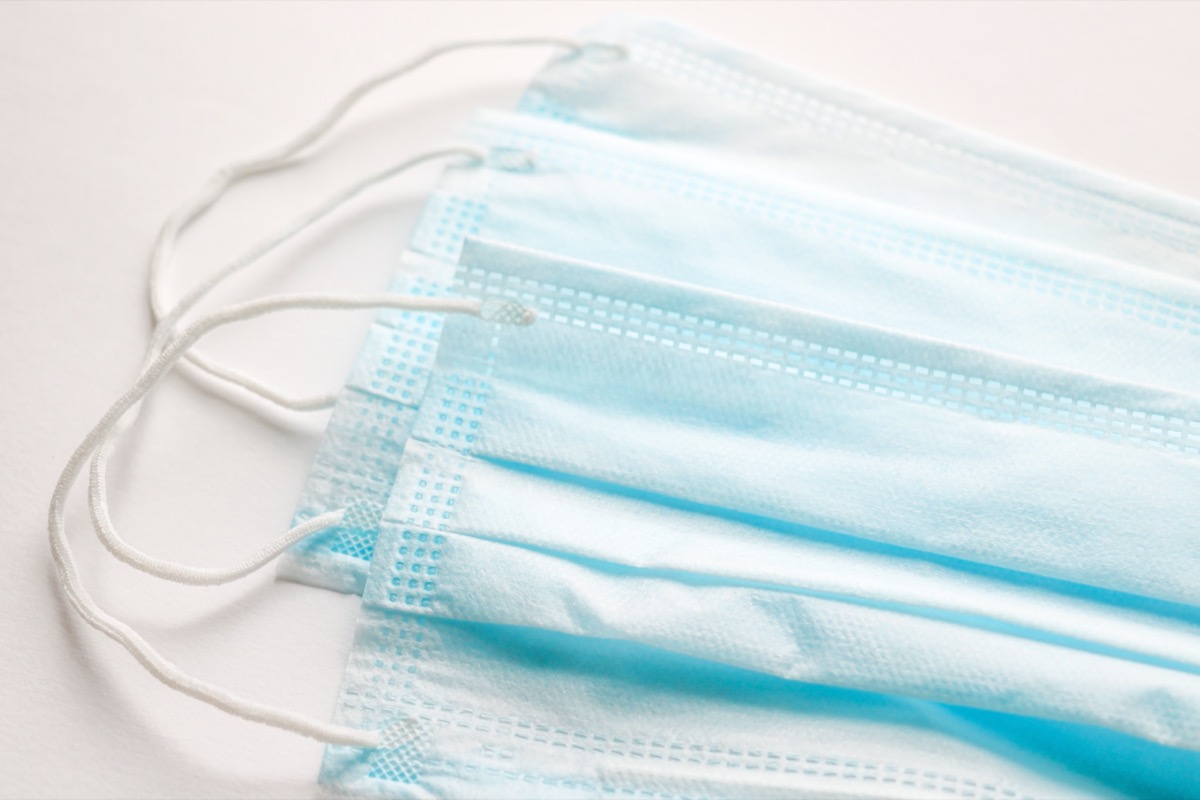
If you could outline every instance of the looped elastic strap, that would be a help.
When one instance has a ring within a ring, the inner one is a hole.
[[[425,161],[462,152],[468,148],[451,148],[432,152],[390,169],[364,181],[356,189],[348,190],[308,217],[303,218],[283,237],[262,242],[226,270],[200,285],[168,310],[163,272],[181,234],[213,206],[231,187],[248,177],[294,166],[305,161],[304,152],[327,135],[361,100],[379,88],[447,54],[476,49],[551,46],[565,48],[576,56],[613,59],[625,56],[625,48],[618,44],[587,42],[567,37],[545,36],[489,39],[458,42],[436,47],[418,57],[363,81],[344,94],[327,112],[292,140],[255,157],[231,163],[219,169],[198,193],[172,213],[161,227],[151,257],[149,275],[149,297],[153,321],[163,333],[155,339],[157,349],[172,335],[179,318],[215,287],[246,266],[367,188]],[[185,356],[190,363],[216,380],[249,392],[276,406],[297,411],[317,410],[331,406],[336,396],[331,394],[294,398],[199,352]]]
[[[464,166],[483,164],[488,153],[480,147],[459,144],[430,150],[365,178],[335,194],[273,235],[263,239],[220,270],[194,287],[164,316],[159,318],[147,350],[147,361],[154,356],[175,333],[175,326],[183,316],[215,288],[371,188],[397,177],[419,165],[444,158],[460,157],[466,160]],[[255,379],[216,361],[199,352],[192,352],[185,357],[198,368],[219,380],[247,391],[282,408],[299,411],[317,410],[332,406],[337,394],[324,394],[306,398],[293,398]]]
[[[88,457],[104,445],[113,446],[110,436],[125,417],[136,409],[146,395],[205,334],[219,327],[290,309],[329,310],[379,309],[384,308],[474,315],[495,323],[531,324],[536,314],[512,301],[416,297],[384,294],[359,296],[295,295],[266,298],[236,305],[205,315],[187,327],[150,362],[133,386],[110,407],[75,451],[59,479],[52,497],[48,523],[51,548],[60,583],[72,605],[86,622],[126,648],[153,676],[168,686],[242,718],[298,733],[327,743],[363,747],[376,747],[381,739],[378,731],[364,731],[315,720],[303,715],[240,698],[220,688],[193,677],[165,658],[134,630],[98,606],[83,585],[65,532],[65,502]],[[320,516],[292,529],[243,562],[227,569],[200,569],[157,560],[123,544],[114,550],[123,561],[153,575],[189,584],[222,583],[246,575],[265,564],[293,542],[309,534],[340,523],[344,510]],[[92,498],[92,515],[108,544],[120,541],[100,500],[104,494],[103,470]]]
[[[66,533],[64,511],[67,499],[87,459],[92,455],[89,498],[91,517],[99,540],[116,558],[150,575],[189,585],[212,585],[230,582],[256,571],[306,536],[341,524],[348,510],[331,511],[299,524],[238,563],[224,568],[203,568],[169,562],[144,553],[121,540],[112,521],[107,502],[106,465],[122,433],[134,422],[144,397],[180,360],[186,359],[221,382],[235,385],[276,405],[293,410],[319,409],[332,404],[334,395],[295,399],[192,350],[200,339],[215,328],[281,311],[301,309],[316,310],[398,309],[474,315],[499,324],[531,324],[535,313],[512,301],[379,295],[343,296],[324,294],[278,296],[235,305],[204,316],[179,331],[180,319],[216,287],[363,192],[424,162],[447,157],[467,158],[467,165],[482,164],[487,153],[470,145],[447,146],[413,157],[348,187],[191,289],[167,311],[161,274],[179,236],[237,182],[248,177],[301,163],[303,152],[330,131],[358,101],[377,88],[450,52],[487,47],[562,46],[579,55],[594,51],[623,55],[623,48],[551,36],[461,42],[435,48],[420,57],[359,84],[320,119],[292,141],[261,156],[224,167],[190,200],[168,217],[157,238],[150,266],[150,296],[155,325],[138,381],[114,403],[77,448],[61,474],[51,499],[48,524],[51,549],[59,580],[71,604],[87,623],[125,647],[151,674],[166,685],[244,719],[270,725],[333,744],[363,747],[378,747],[381,734],[327,723],[285,710],[247,700],[191,676],[165,658],[129,626],[99,607],[82,584]]]

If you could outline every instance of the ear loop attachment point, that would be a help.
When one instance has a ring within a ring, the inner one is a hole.
[[[174,326],[184,314],[218,284],[249,264],[256,256],[202,283],[169,308],[166,304],[162,273],[164,264],[170,259],[179,237],[237,183],[249,177],[292,167],[302,162],[311,146],[322,139],[365,97],[381,87],[443,56],[460,51],[491,48],[560,47],[579,54],[591,45],[573,38],[556,36],[529,36],[453,42],[433,48],[407,62],[364,80],[344,94],[327,112],[290,141],[255,157],[234,162],[218,169],[197,194],[174,211],[161,227],[150,259],[149,294],[151,313],[156,332],[147,363],[175,333]],[[219,381],[236,385],[281,408],[299,411],[318,410],[332,406],[335,395],[323,395],[307,398],[290,398],[255,379],[197,353],[188,354],[189,363]],[[312,219],[284,236],[288,239],[316,219]],[[267,243],[260,256],[280,242]],[[427,160],[428,154],[410,163]],[[329,206],[319,217],[334,209]]]

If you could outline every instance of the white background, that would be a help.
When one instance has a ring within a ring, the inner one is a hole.
[[[473,4],[0,4],[0,459],[0,598],[0,795],[16,797],[312,796],[321,746],[229,718],[159,686],[124,652],[77,620],[56,589],[46,541],[45,516],[52,485],[74,446],[134,376],[148,332],[144,264],[159,220],[222,163],[284,141],[357,79],[451,38],[568,32],[610,11],[629,10],[668,16],[831,78],[1071,159],[1200,198],[1200,103],[1195,102],[1200,4],[770,3],[494,3]],[[161,556],[204,565],[226,564],[285,528],[324,420],[277,416],[266,422],[183,379],[172,378],[159,391],[112,473],[116,520],[130,540]],[[87,581],[102,604],[131,622],[184,668],[241,693],[326,718],[332,713],[358,600],[258,576],[222,591],[163,587],[99,554],[78,496],[69,517]],[[382,92],[306,167],[248,184],[185,241],[173,281],[176,293],[330,191],[428,145],[447,141],[473,106],[509,107],[546,52],[458,55]],[[434,168],[369,197],[217,300],[288,289],[375,290],[385,286]],[[366,317],[294,316],[244,327],[212,341],[219,353],[298,390],[337,387],[354,355]]]

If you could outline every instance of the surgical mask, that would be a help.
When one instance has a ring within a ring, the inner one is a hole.
[[[662,20],[614,17],[586,30],[586,36],[621,46],[624,57],[583,61],[552,61],[534,79],[521,106],[522,111],[664,145],[685,157],[703,159],[718,154],[761,173],[785,176],[800,183],[825,185],[939,216],[1122,260],[1192,278],[1200,277],[1200,207],[1193,201],[1078,166],[816,78],[718,40]]]
[[[1191,365],[1200,360],[1200,286],[1176,277],[905,212],[841,194],[767,180],[713,160],[700,165],[656,148],[543,120],[484,114],[467,130],[468,138],[490,153],[482,167],[452,170],[437,190],[413,236],[408,258],[429,277],[406,278],[399,291],[440,292],[448,286],[450,266],[467,234],[613,264],[635,271],[702,285],[1122,380],[1200,393],[1200,381]],[[345,496],[325,497],[325,487],[363,485],[362,478],[336,476],[361,468],[370,452],[372,503],[379,513],[437,345],[437,318],[406,319],[392,315],[373,327],[317,460],[310,488],[299,505],[298,521],[346,504]],[[281,575],[341,590],[360,591],[376,533],[374,524],[308,539],[284,559]],[[387,431],[383,441],[363,443],[370,431]]]
[[[1119,383],[715,291],[486,243],[465,248],[455,290],[467,298],[505,297],[539,311],[530,328],[504,330],[465,318],[449,321],[378,540],[338,717],[350,727],[406,726],[404,737],[380,752],[330,748],[323,779],[339,791],[406,796],[462,792],[469,785],[513,796],[659,792],[667,796],[870,795],[883,766],[927,776],[912,791],[989,796],[1093,796],[1104,793],[1086,775],[1132,795],[1190,796],[1198,786],[1200,733],[1200,616],[1196,609],[1193,487],[1200,472],[1200,405],[1195,397]],[[1058,741],[1055,766],[1032,754],[1047,737]],[[1091,752],[1097,740],[1109,747],[1110,762],[1096,765]],[[830,735],[820,726],[827,713],[838,719]]]
[[[431,314],[451,310],[482,315],[495,322],[528,322],[523,310],[508,303],[489,308],[473,301],[415,302],[406,298],[376,297],[340,299],[322,296],[290,298],[239,307],[206,319],[172,339],[171,325],[176,321],[176,313],[167,314],[161,337],[157,337],[147,360],[147,368],[138,384],[113,407],[72,459],[55,494],[50,523],[55,559],[69,598],[87,621],[132,651],[150,671],[167,684],[246,718],[315,736],[327,741],[366,746],[386,744],[391,764],[407,744],[391,747],[392,742],[411,740],[412,726],[406,719],[383,731],[348,729],[327,725],[236,698],[214,687],[193,679],[163,659],[133,632],[95,606],[82,588],[67,546],[62,514],[64,497],[93,447],[99,447],[96,464],[102,464],[108,435],[123,415],[136,409],[142,395],[178,358],[186,356],[195,339],[210,327],[282,308],[359,308],[377,305],[402,308]],[[149,572],[187,583],[221,583],[263,566],[281,548],[318,529],[359,520],[361,509],[356,506],[306,521],[245,562],[227,569],[199,569],[152,560],[106,540],[119,555]],[[170,242],[181,226],[204,211],[235,176],[276,168],[290,162],[291,146],[278,155],[239,165],[233,170],[219,174],[214,185],[167,225],[163,241]],[[272,393],[251,381],[232,374],[209,362],[205,369],[218,378],[272,400]],[[93,516],[102,536],[111,537],[111,523],[102,504],[93,503]],[[93,500],[103,495],[103,468],[93,467]],[[337,108],[332,116],[322,121],[314,130],[321,132],[342,112]],[[321,404],[281,402],[286,407],[316,407]],[[307,135],[296,141],[301,148],[312,141]],[[189,303],[208,290],[203,288],[189,296]],[[378,82],[368,82],[361,91],[367,91]],[[223,276],[245,265],[236,263]],[[952,783],[953,773],[940,776]],[[514,163],[523,163],[519,153]]]

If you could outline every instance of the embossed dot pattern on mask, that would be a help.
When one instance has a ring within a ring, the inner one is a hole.
[[[801,794],[869,796],[1079,796],[1121,790],[1165,795],[1192,784],[1200,742],[1200,620],[1192,576],[1198,566],[1186,532],[1195,513],[1185,489],[1200,477],[1200,398],[1140,387],[522,249],[468,241],[461,258],[456,293],[517,299],[540,312],[537,326],[493,331],[477,319],[450,321],[385,514],[339,714],[343,723],[372,728],[400,718],[423,724],[431,742],[416,783],[429,792],[508,794],[514,782],[538,796],[596,796],[790,796],[802,775]],[[372,779],[374,754],[331,747],[322,779],[334,787],[408,796],[393,784]],[[899,758],[892,703],[919,715],[903,735],[963,745],[946,764]],[[759,728],[764,708],[710,695],[703,676],[723,668],[723,691],[771,685],[777,727]],[[823,750],[805,731],[822,714],[796,705],[837,697],[838,752]],[[1137,752],[1146,771],[1096,767],[1088,747],[1095,735]],[[903,390],[840,369],[843,351],[856,370],[868,353],[882,372],[911,382]],[[664,660],[674,665],[669,691],[621,674]],[[1001,744],[967,722],[995,712],[1017,720]],[[1061,735],[1058,764],[1043,763],[1034,744],[1052,730]],[[883,765],[914,782],[839,785],[880,775]],[[680,749],[700,746],[696,760],[660,758],[686,732]],[[605,690],[593,669],[627,657]],[[1069,466],[1087,462],[1095,484],[1081,487]],[[785,771],[789,759],[839,768]],[[575,743],[583,750],[569,761],[552,758]],[[917,395],[911,380],[938,384]],[[687,722],[663,713],[674,702]]]

